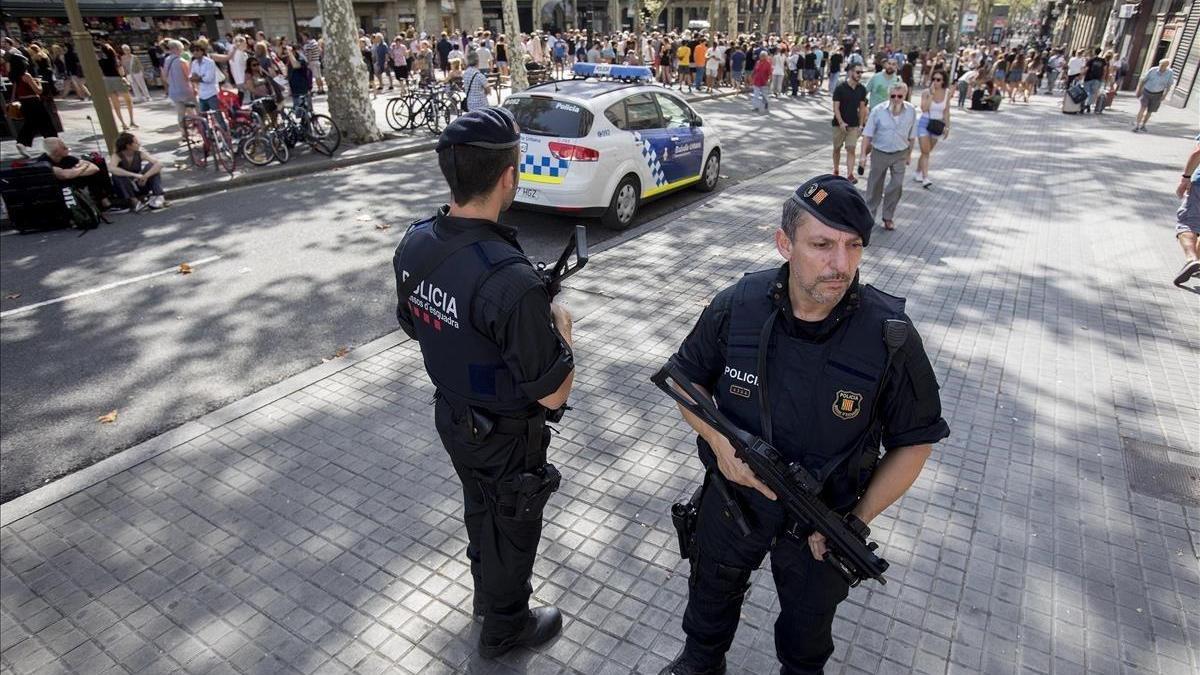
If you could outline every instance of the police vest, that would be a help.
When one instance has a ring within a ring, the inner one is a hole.
[[[412,224],[397,250],[393,262],[399,283],[437,259],[442,261],[424,277],[408,297],[407,303],[428,375],[440,393],[459,403],[479,407],[493,412],[522,415],[534,409],[534,403],[524,394],[502,357],[498,344],[475,328],[471,320],[471,311],[480,288],[500,268],[513,264],[533,265],[523,253],[491,231],[472,232],[471,241],[463,246],[461,241],[439,239],[434,233],[435,217]]]
[[[717,384],[714,396],[719,408],[741,428],[771,442],[788,461],[798,461],[824,484],[823,500],[834,510],[850,508],[856,500],[878,456],[879,423],[871,418],[889,362],[889,349],[884,339],[884,321],[904,318],[905,301],[863,284],[857,288],[858,305],[825,342],[817,343],[790,336],[774,327],[778,318],[773,294],[783,292],[777,284],[778,269],[745,275],[736,287],[731,310],[724,371]],[[784,420],[771,411],[789,410]]]

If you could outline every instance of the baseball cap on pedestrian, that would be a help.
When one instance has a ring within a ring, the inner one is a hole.
[[[519,128],[511,112],[502,107],[485,107],[462,115],[453,120],[443,131],[439,138],[436,149],[439,153],[450,146],[466,145],[488,149],[499,150],[515,147],[520,141]]]
[[[810,179],[798,187],[790,199],[796,203],[827,226],[843,231],[858,234],[862,239],[864,247],[868,245],[874,220],[868,207],[860,192],[844,177],[828,174],[823,174]]]

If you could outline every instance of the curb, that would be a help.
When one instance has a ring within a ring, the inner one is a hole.
[[[243,174],[234,177],[196,185],[186,186],[172,190],[166,191],[166,197],[172,200],[209,194],[231,189],[281,180],[301,175],[311,174],[424,152],[436,148],[436,140],[409,146],[373,151],[350,156],[345,155],[332,157],[325,161],[290,164],[286,164],[275,168]]]
[[[6,527],[36,512],[188,442],[226,424],[407,341],[407,336],[399,329],[349,351],[345,356],[309,368],[268,387],[147,440],[0,505],[0,527]]]

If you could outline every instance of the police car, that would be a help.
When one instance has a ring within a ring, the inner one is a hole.
[[[544,83],[507,97],[503,105],[513,113],[521,129],[519,172],[521,177],[514,204],[521,207],[599,217],[605,226],[620,229],[630,226],[641,202],[689,186],[708,192],[716,187],[720,169],[720,142],[714,130],[677,94],[652,83],[652,72],[646,67],[580,63],[573,68],[577,79]]]

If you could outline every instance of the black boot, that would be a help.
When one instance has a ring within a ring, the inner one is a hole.
[[[481,634],[478,650],[481,657],[490,659],[498,657],[517,647],[536,647],[548,641],[561,631],[562,623],[561,613],[554,607],[540,607],[532,610],[522,630],[516,634],[496,640]]]
[[[682,651],[679,656],[665,668],[661,671],[659,675],[723,675],[726,671],[726,663],[723,656],[718,665],[707,667],[694,665],[685,658],[686,653]]]

